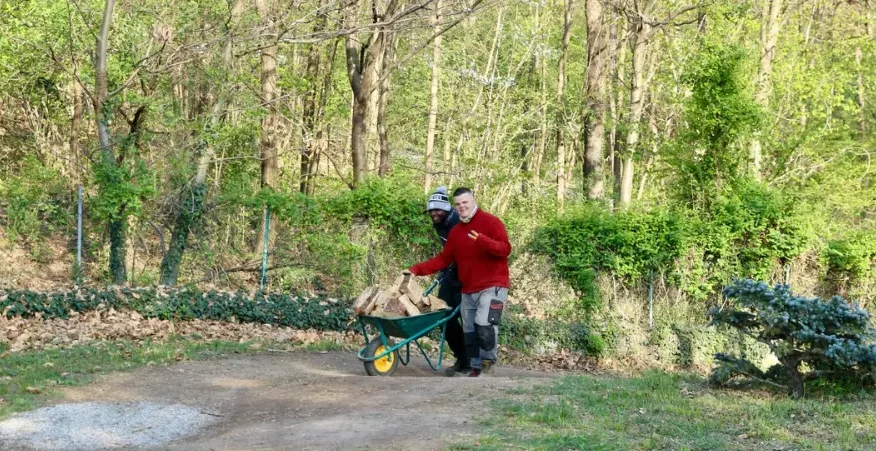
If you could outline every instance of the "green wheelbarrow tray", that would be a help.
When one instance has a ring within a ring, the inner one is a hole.
[[[406,366],[410,360],[410,343],[414,343],[420,351],[433,371],[440,370],[444,352],[446,325],[459,310],[460,305],[452,309],[448,308],[437,311],[411,317],[387,318],[363,315],[358,317],[359,325],[365,339],[366,346],[358,352],[359,361],[371,362],[381,359],[403,347],[405,348],[404,356],[399,355],[399,361]],[[417,340],[436,328],[440,328],[441,334],[438,359],[434,364]],[[378,331],[379,335],[373,339],[382,341],[384,352],[371,356],[365,356],[369,343],[368,335],[365,328],[366,324],[370,325]],[[400,339],[398,343],[390,344],[389,337],[394,337]]]

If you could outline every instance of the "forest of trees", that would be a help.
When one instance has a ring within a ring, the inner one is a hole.
[[[506,218],[517,253],[545,252],[579,293],[592,288],[592,271],[605,270],[629,287],[659,277],[694,300],[715,297],[730,278],[743,276],[782,281],[804,274],[812,290],[841,292],[868,302],[876,292],[876,172],[871,158],[876,117],[876,5],[868,0],[299,0],[39,0],[0,0],[0,221],[7,245],[24,245],[39,262],[48,236],[75,237],[77,186],[85,186],[86,274],[89,283],[178,284],[233,280],[258,269],[270,206],[270,263],[274,288],[307,285],[346,293],[433,252],[436,244],[422,210],[426,194],[439,185],[472,187],[484,208]]]

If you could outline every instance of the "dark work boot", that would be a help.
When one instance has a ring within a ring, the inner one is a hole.
[[[467,373],[471,371],[471,367],[466,363],[464,363],[464,359],[457,359],[453,366],[445,369],[445,373],[448,377],[452,377],[457,375],[457,373]]]

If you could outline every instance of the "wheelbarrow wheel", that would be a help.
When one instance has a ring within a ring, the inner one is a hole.
[[[396,350],[378,359],[369,361],[363,361],[366,372],[369,376],[390,376],[397,368],[399,361],[398,351]],[[382,354],[387,350],[380,338],[376,337],[369,342],[363,357],[370,358]],[[387,339],[387,344],[391,347],[393,344],[392,340]]]

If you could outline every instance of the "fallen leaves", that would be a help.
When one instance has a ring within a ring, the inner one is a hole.
[[[572,352],[566,349],[562,349],[541,355],[534,355],[525,353],[506,347],[500,347],[500,359],[524,368],[542,371],[562,370],[590,372],[596,370],[599,366],[598,362],[593,358],[580,353]]]
[[[155,341],[164,341],[174,336],[179,336],[197,339],[233,341],[237,342],[260,341],[289,342],[295,344],[310,344],[327,340],[339,343],[358,343],[362,339],[353,331],[342,332],[302,330],[265,324],[224,322],[211,320],[170,321],[153,318],[145,318],[135,311],[117,311],[111,308],[85,312],[71,312],[69,319],[54,319],[7,317],[0,315],[0,343],[7,343],[9,353],[43,349],[66,348],[87,342],[108,340]],[[47,362],[45,367],[51,367],[53,363]]]

